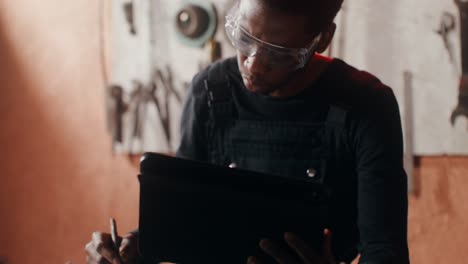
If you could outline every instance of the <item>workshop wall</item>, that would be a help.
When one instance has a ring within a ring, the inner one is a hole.
[[[126,157],[112,154],[111,138],[106,127],[104,87],[102,68],[102,54],[100,24],[102,14],[109,14],[109,1],[82,0],[65,2],[61,0],[28,0],[24,1],[0,1],[0,81],[1,85],[0,108],[1,129],[0,134],[1,157],[0,162],[0,257],[8,258],[6,263],[29,264],[63,264],[68,260],[78,263],[85,263],[84,247],[94,230],[109,231],[109,217],[114,215],[121,233],[137,226],[138,194],[137,169],[130,164]],[[109,38],[108,22],[103,36]],[[100,2],[106,4],[106,9],[99,9]]]
[[[468,155],[468,111],[462,111],[458,114],[454,114],[455,107],[467,108],[466,103],[459,102],[459,85],[462,74],[467,75],[468,56],[462,59],[461,32],[464,28],[464,35],[468,34],[468,2],[458,0],[400,0],[390,1],[354,0],[345,2],[337,21],[338,26],[333,48],[333,55],[346,60],[358,68],[372,72],[393,89],[399,102],[405,129],[406,152],[410,155]],[[468,54],[468,38],[465,38],[464,53]],[[460,10],[466,15],[461,19]]]
[[[341,58],[358,68],[373,73],[393,89],[399,102],[405,130],[406,155],[409,160],[415,155],[468,155],[468,124],[466,100],[459,100],[460,91],[459,85],[463,70],[466,76],[468,55],[464,62],[466,69],[462,70],[461,28],[468,28],[468,17],[462,22],[459,10],[468,11],[468,3],[460,0],[403,0],[389,1],[356,0],[346,1],[337,19],[337,33],[330,51],[331,56]],[[146,151],[175,151],[179,136],[177,128],[180,118],[180,106],[186,87],[195,73],[209,61],[210,45],[194,47],[178,38],[176,20],[179,11],[189,3],[213,5],[216,9],[217,21],[209,20],[219,27],[213,38],[221,44],[224,57],[232,56],[234,52],[224,33],[224,16],[235,0],[117,0],[113,2],[112,16],[114,28],[113,35],[113,83],[123,88],[125,101],[130,109],[121,115],[123,120],[121,129],[122,139],[114,144],[120,151],[134,153]],[[160,68],[166,76],[171,73],[171,85],[157,84],[158,90],[151,92],[152,84],[157,81],[153,73]],[[131,100],[139,89],[149,94],[154,93],[159,105],[169,105],[166,112],[153,100]],[[126,6],[132,5],[131,20]],[[411,170],[411,166],[406,163],[406,169]],[[171,91],[166,97],[164,91]],[[455,109],[462,109],[457,115]],[[200,20],[192,19],[193,24]],[[455,4],[461,2],[459,9]],[[131,32],[133,26],[137,31]],[[135,120],[146,120],[139,123]]]
[[[188,85],[196,73],[209,64],[211,51],[207,41],[197,41],[206,38],[200,37],[193,41],[182,41],[176,29],[176,20],[178,12],[189,3],[209,6],[205,9],[213,12],[208,24],[218,28],[214,33],[214,40],[220,44],[223,57],[231,56],[235,54],[224,33],[224,17],[227,10],[236,1],[230,0],[218,0],[214,1],[196,0],[131,0],[114,0],[112,4],[112,58],[112,76],[110,81],[112,85],[116,85],[122,89],[122,102],[128,106],[125,112],[116,110],[116,97],[109,96],[108,114],[111,131],[115,135],[114,146],[117,152],[138,154],[146,151],[161,152],[174,152],[178,146],[179,138],[179,125],[182,107]],[[120,127],[115,121],[117,117],[121,119]],[[200,43],[200,45],[195,45],[191,42]],[[151,99],[148,95],[154,95]],[[116,138],[116,134],[122,135]]]
[[[37,0],[19,1],[0,1],[0,80],[2,94],[0,98],[0,145],[2,149],[0,160],[0,262],[3,257],[7,259],[7,263],[36,264],[63,264],[68,260],[78,263],[85,263],[84,246],[93,230],[108,230],[108,216],[117,217],[120,232],[124,232],[137,225],[138,187],[135,176],[137,172],[125,156],[113,154],[111,140],[106,124],[104,75],[101,37],[104,36],[104,47],[109,47],[111,1],[80,0],[64,2],[57,0],[41,1]],[[468,245],[465,238],[468,233],[468,204],[464,202],[468,199],[468,157],[418,157],[415,168],[415,191],[410,198],[409,221],[409,238],[412,263],[461,263],[468,258]],[[104,21],[104,35],[100,32],[99,21]],[[99,3],[106,3],[101,10]]]
[[[417,158],[415,166],[415,192],[409,195],[408,236],[412,264],[443,263],[464,263],[468,256],[468,246],[466,239],[468,232],[468,205],[466,201],[468,197],[466,190],[468,186],[468,157],[431,157]]]

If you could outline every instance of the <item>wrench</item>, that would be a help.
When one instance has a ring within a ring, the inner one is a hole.
[[[462,68],[462,74],[459,86],[459,91],[458,104],[453,111],[450,119],[453,126],[457,118],[461,116],[468,118],[468,0],[454,0],[459,10],[460,14],[460,19],[461,27],[460,25],[461,39]]]

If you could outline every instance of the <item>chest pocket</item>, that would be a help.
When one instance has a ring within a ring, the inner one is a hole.
[[[315,124],[306,124],[283,122],[260,121],[244,120],[238,120],[234,122],[233,126],[225,139],[225,145],[229,154],[228,160],[233,167],[288,177],[304,179],[316,182],[323,182],[327,171],[327,145],[324,125],[319,123]]]

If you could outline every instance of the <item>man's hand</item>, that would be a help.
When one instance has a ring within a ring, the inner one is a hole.
[[[280,264],[335,264],[331,248],[331,233],[327,228],[324,232],[324,240],[323,251],[321,255],[317,254],[317,252],[296,235],[292,233],[286,233],[284,237],[287,244],[292,250],[285,250],[269,240],[265,239],[260,242],[260,246],[263,251],[273,258]],[[262,262],[257,258],[253,257],[249,257],[247,263],[248,264],[261,264]]]
[[[92,240],[85,246],[85,250],[87,254],[87,264],[132,264],[137,263],[138,259],[137,244],[137,234],[129,233],[122,237],[117,238],[121,241],[119,251],[118,253],[115,249],[110,234],[98,232],[94,232],[92,235]]]

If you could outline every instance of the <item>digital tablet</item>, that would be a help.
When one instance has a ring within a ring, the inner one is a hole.
[[[248,256],[257,256],[262,254],[258,244],[261,239],[266,238],[282,243],[284,232],[293,232],[319,250],[322,245],[323,230],[327,215],[328,191],[321,185],[303,180],[264,174],[168,156],[155,153],[145,153],[140,162],[139,249],[145,263],[157,263],[165,261],[184,264],[246,263]]]

